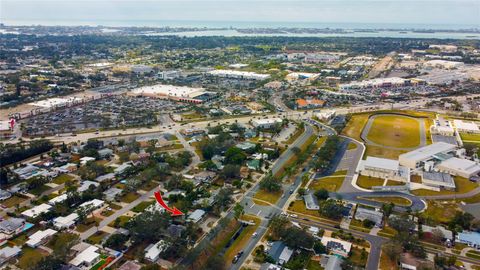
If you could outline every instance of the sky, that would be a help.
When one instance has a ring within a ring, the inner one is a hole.
[[[297,23],[305,22],[310,23],[331,23],[340,25],[350,23],[377,24],[448,25],[480,27],[480,0],[424,0],[420,1],[406,0],[212,0],[208,1],[196,0],[85,0],[0,0],[0,22],[7,24],[63,24],[76,25],[81,24],[96,25],[100,24],[107,25],[113,21],[122,21],[122,25],[151,25],[153,21],[173,21],[182,27],[180,21],[199,22],[272,22]],[[209,24],[198,23],[204,26]]]

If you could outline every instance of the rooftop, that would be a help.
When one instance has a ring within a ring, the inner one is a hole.
[[[417,149],[400,155],[398,159],[411,159],[417,161],[419,161],[427,159],[439,153],[451,151],[456,149],[456,146],[454,145],[442,142],[437,142]]]
[[[382,158],[367,156],[366,160],[364,161],[363,162],[363,166],[366,167],[371,167],[383,169],[388,170],[398,170],[399,166],[399,162],[396,160],[394,160]]]

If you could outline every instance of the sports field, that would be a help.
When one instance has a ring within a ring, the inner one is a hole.
[[[384,146],[400,148],[411,148],[419,146],[421,142],[420,135],[420,122],[415,119],[403,116],[395,115],[380,115],[376,116],[368,133],[367,138],[374,143]]]

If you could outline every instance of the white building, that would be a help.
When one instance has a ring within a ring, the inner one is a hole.
[[[158,73],[158,78],[162,80],[172,80],[180,77],[181,76],[181,72],[176,70],[172,70],[168,71],[163,71]]]
[[[359,170],[361,175],[379,178],[386,179],[394,180],[404,182],[409,182],[410,173],[408,168],[399,165],[399,161],[388,159],[368,156],[366,160],[361,160],[359,166]]]
[[[26,217],[33,218],[34,218],[42,214],[42,213],[46,213],[49,212],[52,207],[51,205],[43,203],[44,204],[39,205],[27,210],[23,211],[21,214]]]
[[[252,123],[253,127],[258,128],[266,128],[264,129],[270,128],[277,124],[279,124],[283,122],[280,118],[273,118],[271,119],[253,119],[251,123]]]
[[[432,134],[437,134],[445,136],[453,136],[455,132],[455,131],[451,122],[442,118],[437,116],[437,119],[435,119],[434,124],[432,128]]]
[[[146,259],[152,262],[156,262],[159,258],[161,253],[165,251],[170,245],[169,243],[164,240],[160,240],[160,241],[154,244],[149,245],[145,250],[145,259]]]
[[[323,121],[327,121],[335,117],[336,113],[335,111],[331,110],[327,110],[315,114],[315,116],[319,119]]]
[[[480,133],[480,130],[477,124],[471,121],[468,122],[460,120],[453,120],[453,123],[455,127],[459,133]]]
[[[441,172],[447,173],[453,175],[460,176],[465,178],[469,178],[476,175],[480,172],[480,165],[473,161],[467,159],[463,159],[454,157],[448,159],[441,162],[436,168]]]
[[[26,245],[32,248],[35,248],[46,242],[50,237],[57,233],[57,231],[52,229],[48,229],[46,230],[40,230],[29,236],[29,240],[25,243]]]
[[[201,219],[202,220],[205,215],[206,212],[205,211],[200,209],[197,209],[189,215],[187,219],[188,220],[194,223],[198,223]]]
[[[342,84],[338,87],[343,91],[363,89],[378,88],[382,88],[403,86],[411,84],[413,82],[410,80],[397,77],[392,77],[388,78],[380,78],[368,80],[351,82],[351,83]]]
[[[68,197],[67,193],[65,193],[63,194],[53,198],[48,201],[48,204],[53,205],[57,204],[55,203],[60,203],[66,200]]]
[[[76,257],[69,262],[72,265],[78,267],[84,268],[88,268],[94,265],[99,260],[100,256],[101,255],[97,252],[99,248],[95,246],[91,245],[88,246],[88,247],[76,255]]]
[[[81,208],[86,208],[97,209],[104,205],[104,200],[94,199],[86,202],[85,202],[78,207]]]
[[[67,216],[54,218],[53,220],[53,224],[55,228],[60,229],[58,230],[69,228],[75,224],[79,217],[77,213],[73,213]]]
[[[464,66],[464,63],[462,62],[451,61],[445,60],[439,60],[435,59],[437,60],[431,60],[424,63],[424,66],[427,67],[431,68],[450,69],[454,69],[459,68]]]
[[[301,80],[307,79],[310,80],[314,80],[318,78],[321,74],[317,73],[296,72],[293,72],[286,75],[286,79],[290,81]]]
[[[422,188],[437,191],[439,191],[443,189],[451,190],[455,190],[456,186],[455,182],[452,176],[448,174],[440,172],[423,172],[421,178],[422,176],[422,185],[417,185],[413,183],[410,185],[413,187],[417,186],[418,188]]]
[[[158,84],[158,85],[140,87],[132,90],[132,94],[137,95],[147,96],[161,98],[170,99],[183,102],[196,103],[201,103],[210,99],[215,94],[212,92],[208,92],[203,88],[196,88],[183,86],[165,85]]]
[[[209,75],[226,78],[240,79],[257,80],[264,80],[270,78],[270,74],[261,74],[253,72],[242,71],[232,70],[214,70],[207,73],[209,74]]]
[[[442,142],[438,142],[431,144],[403,154],[399,155],[399,165],[415,170],[424,167],[425,163],[431,160],[438,158],[443,155],[455,152],[457,146]]]

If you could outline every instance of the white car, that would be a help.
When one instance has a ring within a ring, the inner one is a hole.
[[[299,216],[295,214],[291,214],[290,217],[295,218],[297,218]]]
[[[255,231],[252,235],[253,239],[254,238],[259,235],[258,234],[257,231],[256,233]]]

